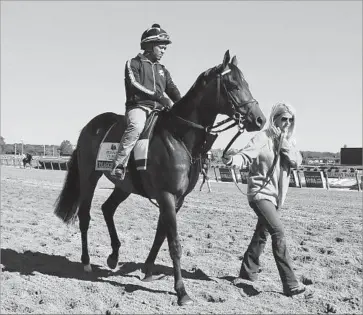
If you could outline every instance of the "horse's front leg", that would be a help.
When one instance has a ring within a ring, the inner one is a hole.
[[[157,228],[153,244],[149,254],[145,262],[144,269],[145,267],[145,276],[143,280],[143,281],[147,282],[153,280],[152,275],[156,258],[161,247],[166,237],[166,232],[165,227],[162,220],[161,219],[161,213],[158,220]]]
[[[149,254],[145,262],[145,276],[143,280],[144,281],[151,281],[153,280],[152,275],[155,263],[156,258],[163,243],[166,237],[166,232],[164,224],[162,220],[161,219],[161,213],[158,220],[158,222],[156,232],[153,244]],[[176,212],[177,214],[182,205],[184,200],[184,197],[180,197],[177,204],[176,208]]]
[[[180,260],[181,260],[182,251],[180,242],[177,230],[176,211],[175,206],[175,198],[173,194],[164,191],[160,195],[159,201],[160,211],[160,218],[164,225],[168,241],[169,249],[170,256],[173,262],[174,276],[174,288],[177,294],[178,300],[178,305],[185,305],[190,304],[193,302],[186,292],[182,277]]]

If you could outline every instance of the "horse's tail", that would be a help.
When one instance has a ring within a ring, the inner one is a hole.
[[[77,153],[77,147],[73,152],[70,160],[68,166],[68,171],[64,183],[63,188],[60,194],[55,203],[55,208],[54,212],[56,216],[63,220],[66,223],[74,223],[78,212],[80,192],[80,182],[78,166],[78,162]]]

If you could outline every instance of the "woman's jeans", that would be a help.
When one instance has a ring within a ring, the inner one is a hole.
[[[244,255],[240,273],[241,278],[253,281],[257,280],[257,273],[258,275],[260,265],[259,258],[263,251],[267,240],[268,234],[270,234],[272,239],[272,249],[275,260],[283,286],[284,290],[292,289],[298,287],[298,282],[293,271],[291,259],[287,250],[283,225],[280,219],[279,213],[273,203],[268,200],[258,200],[256,201],[250,202],[250,205],[257,215],[258,216],[258,220],[254,234],[247,250]]]

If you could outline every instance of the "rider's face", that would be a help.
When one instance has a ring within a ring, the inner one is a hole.
[[[161,45],[157,45],[153,46],[153,53],[157,61],[160,61],[164,54],[166,50],[167,46],[164,44],[159,44]]]

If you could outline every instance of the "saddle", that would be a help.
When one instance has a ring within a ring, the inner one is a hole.
[[[112,125],[107,131],[99,147],[96,162],[95,170],[104,171],[111,171],[113,166],[113,160],[114,160],[120,144],[121,138],[126,128],[124,116],[122,116],[120,120]],[[130,162],[133,160],[137,170],[146,170],[147,168],[148,154],[149,142],[152,136],[160,110],[153,110],[148,116],[143,130],[131,153]]]

